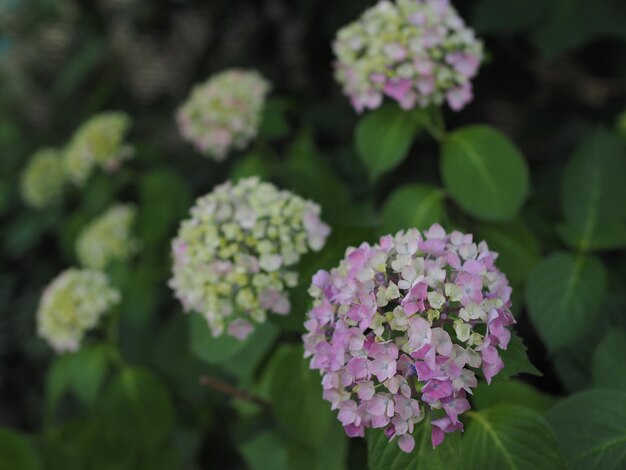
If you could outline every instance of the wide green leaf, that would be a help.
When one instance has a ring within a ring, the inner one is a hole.
[[[470,420],[461,442],[461,460],[464,470],[481,469],[542,469],[551,470],[565,468],[553,433],[545,419],[538,413],[528,408],[509,404],[501,404],[479,411],[471,411],[467,413]]]
[[[151,373],[145,370],[137,368],[124,368],[108,388],[99,403],[99,424],[102,428],[107,439],[128,443],[148,449],[154,448],[161,443],[171,431],[174,421],[174,410],[167,390],[159,380]]]
[[[242,455],[246,463],[251,470],[264,470],[268,469],[277,470],[288,470],[287,455],[287,450],[285,444],[277,433],[269,431],[264,431],[259,433],[239,446]]]
[[[371,177],[375,179],[399,165],[406,157],[424,118],[421,110],[407,112],[395,105],[388,104],[366,114],[358,123],[355,134],[357,152],[367,167]]]
[[[487,241],[489,248],[499,254],[496,264],[507,276],[512,283],[523,283],[532,269],[540,260],[538,244],[537,239],[522,221],[517,221],[512,223],[502,224],[485,224],[478,226],[475,232],[478,238]]]
[[[197,357],[210,364],[219,365],[240,378],[251,372],[273,342],[278,333],[278,329],[269,321],[262,324],[255,325],[255,329],[243,342],[225,333],[217,337],[213,337],[205,319],[200,314],[192,313],[189,323],[190,333],[190,345],[192,353]]]
[[[539,23],[546,15],[547,4],[542,0],[482,0],[476,4],[473,13],[473,20],[471,23],[479,33],[493,33],[510,34],[527,30]]]
[[[5,428],[0,428],[0,470],[37,470],[42,468],[39,457],[35,449],[30,440],[20,434]]]
[[[269,386],[269,396],[279,428],[288,441],[290,462],[307,463],[307,468],[343,468],[347,450],[347,439],[328,402],[322,400],[321,376],[308,368],[308,360],[304,359],[302,347],[283,345],[274,353],[266,370],[264,380]],[[306,459],[299,459],[298,455],[307,455]],[[318,462],[324,462],[323,466]]]
[[[509,139],[494,128],[484,125],[474,125],[459,129],[448,134],[443,143],[441,163],[441,172],[445,185],[453,198],[465,211],[478,218],[490,221],[505,221],[513,219],[519,210],[527,195],[529,178],[527,165],[521,153]]]
[[[416,185],[407,185],[397,188],[387,199],[382,210],[381,230],[387,233],[394,233],[399,230],[411,228],[426,229],[436,222],[441,223],[445,217],[444,206],[444,191],[434,186],[428,185]]]
[[[609,331],[593,353],[592,368],[593,386],[599,388],[606,388],[617,389],[626,392],[626,331],[618,329]]]
[[[626,468],[626,393],[618,391],[602,390],[595,390],[582,392],[567,398],[550,410],[546,417],[555,431],[558,442],[567,461],[568,467],[574,470],[599,469],[608,470]]]
[[[500,350],[500,356],[505,366],[493,379],[495,381],[503,380],[524,373],[541,376],[541,372],[531,363],[527,355],[527,349],[522,340],[515,331],[512,330],[511,339],[506,350]]]
[[[510,404],[528,407],[542,414],[552,407],[555,402],[555,398],[541,392],[529,385],[523,382],[515,380],[507,380],[495,382],[491,384],[482,383],[476,388],[472,397],[472,402],[476,409],[482,410],[498,404]]]
[[[563,211],[567,222],[558,229],[567,243],[582,250],[619,248],[626,245],[626,205],[622,203],[626,198],[626,157],[623,146],[619,139],[606,131],[599,131],[580,146],[566,166],[563,179],[562,192]]]
[[[544,259],[530,274],[525,293],[525,300],[534,326],[550,352],[554,352],[580,337],[588,330],[589,324],[594,322],[600,313],[606,290],[606,273],[603,265],[597,258],[558,252]]]
[[[421,469],[430,470],[452,470],[461,468],[459,460],[461,438],[459,432],[446,435],[445,441],[433,450],[431,439],[431,433],[432,427],[427,419],[416,425],[413,435],[416,442],[414,450],[410,453],[406,453],[399,449],[396,439],[390,442],[381,429],[368,430],[366,437],[368,453],[368,469],[373,470],[403,470],[408,469],[417,470]]]

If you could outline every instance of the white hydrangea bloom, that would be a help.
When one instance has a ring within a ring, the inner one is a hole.
[[[110,285],[108,278],[104,273],[93,270],[81,270],[72,268],[64,271],[51,282],[43,293],[37,313],[37,322],[38,334],[46,340],[56,352],[73,351],[78,350],[85,333],[97,325],[101,317],[120,301],[120,293]]]
[[[270,85],[257,71],[237,69],[230,69],[212,76],[205,82],[194,87],[190,96],[177,112],[177,119],[180,131],[184,138],[194,144],[199,151],[219,161],[224,160],[232,149],[242,150],[256,137],[266,96],[270,89]]]
[[[21,183],[21,192],[23,200],[30,206],[36,208],[42,208],[52,206],[60,202],[66,180],[62,161],[59,155],[59,152],[51,148],[45,148],[36,152],[30,159],[22,174]]]
[[[253,177],[241,180],[234,184],[228,182],[218,186],[210,193],[198,199],[190,213],[192,217],[182,222],[177,236],[172,243],[174,263],[170,285],[186,311],[196,311],[205,317],[214,336],[218,336],[226,329],[231,335],[242,339],[253,330],[252,322],[263,322],[268,312],[284,315],[289,314],[290,306],[287,288],[297,285],[297,273],[289,270],[306,252],[321,250],[331,229],[320,220],[319,205]]]
[[[132,156],[132,148],[123,142],[131,124],[131,119],[127,114],[120,112],[104,112],[92,117],[77,130],[64,152],[64,158],[65,170],[70,180],[78,186],[83,186],[97,166],[109,171],[116,169],[122,161]]]
[[[99,217],[91,222],[85,227],[77,238],[76,247],[77,255],[82,266],[93,269],[105,269],[111,261],[125,261],[138,250],[138,241],[132,236],[132,228],[136,215],[136,206],[129,204],[116,204]]]

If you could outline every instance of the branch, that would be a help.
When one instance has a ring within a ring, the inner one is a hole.
[[[256,404],[270,411],[272,407],[268,401],[249,392],[237,388],[229,384],[220,381],[214,378],[206,376],[200,376],[200,383],[208,387],[224,394],[238,399]]]

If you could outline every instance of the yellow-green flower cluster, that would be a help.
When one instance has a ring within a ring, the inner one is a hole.
[[[23,200],[30,206],[36,208],[42,208],[51,206],[59,203],[61,199],[65,182],[66,180],[62,161],[59,155],[59,152],[51,148],[45,148],[36,152],[30,159],[25,169],[22,174],[21,183],[21,192]]]
[[[198,150],[218,161],[223,160],[232,149],[242,150],[256,137],[266,96],[270,89],[270,85],[258,72],[238,69],[230,69],[210,77],[208,81],[196,86],[187,100],[177,112],[177,119],[180,131],[184,138],[194,144]]]
[[[82,340],[87,331],[94,328],[98,323],[101,317],[120,301],[120,293],[110,285],[108,278],[104,273],[93,270],[81,270],[73,268],[64,271],[53,280],[45,290],[41,299],[37,314],[37,322],[38,334],[46,340],[57,353],[78,350]]]
[[[174,261],[173,274],[170,285],[186,311],[196,311],[205,317],[214,336],[219,336],[225,329],[231,335],[243,340],[253,329],[253,322],[264,322],[268,312],[285,315],[289,313],[290,307],[287,288],[297,285],[297,273],[288,269],[299,261],[301,255],[311,250],[320,251],[330,231],[329,227],[320,220],[319,205],[253,177],[241,180],[234,184],[228,182],[216,187],[211,193],[200,198],[190,212],[191,218],[182,222],[178,235],[172,243]]]
[[[128,204],[116,204],[99,217],[87,225],[80,234],[76,243],[76,251],[81,265],[87,268],[96,269],[105,269],[111,261],[125,261],[138,250],[138,241],[132,236],[132,228],[136,215],[136,206]]]
[[[116,169],[123,160],[132,156],[132,148],[124,144],[124,140],[131,124],[131,118],[123,112],[105,112],[94,116],[82,125],[75,133],[64,152],[64,160],[65,170],[69,179],[78,186],[82,186],[97,167],[110,171]]]

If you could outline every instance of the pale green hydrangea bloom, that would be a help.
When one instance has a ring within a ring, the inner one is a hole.
[[[194,87],[190,96],[177,112],[176,116],[181,134],[187,140],[194,144],[199,151],[219,161],[223,160],[232,149],[242,150],[256,137],[266,96],[270,89],[270,84],[256,71],[237,69],[230,69],[212,76],[205,82]]]
[[[218,337],[226,328],[230,335],[242,339],[253,330],[253,323],[264,322],[268,312],[285,315],[291,311],[287,288],[297,285],[297,273],[289,268],[298,262],[301,256],[311,250],[320,251],[330,231],[329,227],[320,220],[320,206],[288,191],[281,191],[271,184],[262,182],[257,178],[246,178],[234,184],[228,182],[216,187],[211,193],[198,199],[191,211],[191,218],[182,222],[178,235],[172,243],[174,261],[173,274],[170,285],[186,311],[196,311],[205,317],[213,334]]]
[[[45,148],[36,152],[30,159],[22,174],[21,181],[21,192],[23,200],[30,206],[36,208],[42,208],[51,206],[59,203],[61,199],[65,182],[66,180],[62,161],[59,155],[59,152],[51,148]]]
[[[90,270],[81,270],[72,268],[64,271],[51,282],[43,293],[37,313],[37,322],[38,334],[46,340],[57,353],[78,350],[86,332],[97,325],[101,317],[120,301],[120,292],[112,287],[106,275],[100,271]]]
[[[125,261],[138,250],[138,241],[133,237],[132,229],[136,216],[136,206],[128,204],[116,204],[99,217],[88,224],[81,232],[76,243],[76,251],[81,265],[87,268],[96,269],[105,269],[111,261]]]
[[[105,112],[94,116],[82,125],[75,133],[64,152],[64,158],[65,170],[69,178],[74,184],[81,186],[85,183],[97,166],[110,171],[117,168],[122,161],[132,156],[132,148],[123,142],[131,124],[131,119],[127,114],[120,112]]]

